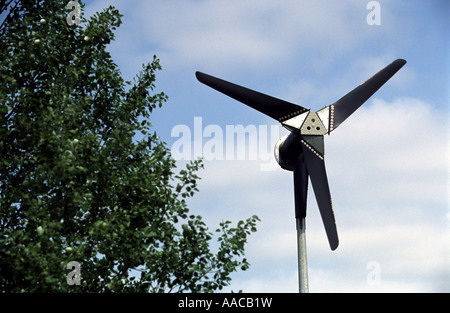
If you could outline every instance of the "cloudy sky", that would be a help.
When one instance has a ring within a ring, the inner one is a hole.
[[[189,203],[191,212],[202,215],[212,230],[223,220],[239,221],[255,214],[262,218],[257,231],[249,240],[246,256],[251,264],[249,271],[234,274],[232,284],[226,291],[265,292],[298,292],[297,260],[292,173],[280,169],[272,156],[274,143],[287,132],[273,120],[199,83],[194,74],[198,70],[315,110],[331,104],[395,59],[404,58],[408,63],[362,107],[325,140],[326,164],[341,245],[334,251],[330,250],[314,197],[310,187],[307,223],[307,245],[310,292],[450,292],[450,234],[448,149],[450,130],[448,126],[449,48],[449,4],[446,0],[379,1],[379,25],[369,25],[367,18],[373,11],[366,0],[327,1],[279,0],[94,0],[86,2],[86,16],[114,4],[124,16],[123,25],[116,31],[117,39],[108,49],[128,81],[156,54],[160,58],[163,69],[157,77],[158,90],[164,91],[170,98],[164,107],[153,114],[152,121],[155,129],[171,148],[184,142],[190,159],[202,154],[206,159],[199,192]],[[238,125],[258,131],[239,145],[225,130]],[[216,151],[211,155],[211,143],[222,149],[221,158]],[[237,157],[240,150],[245,157]]]

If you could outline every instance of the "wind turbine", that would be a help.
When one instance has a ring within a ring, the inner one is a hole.
[[[275,146],[275,156],[277,161],[282,168],[289,171],[293,171],[295,213],[297,229],[299,276],[299,292],[308,292],[308,281],[307,274],[305,224],[307,201],[308,177],[310,178],[317,203],[325,229],[331,250],[335,250],[339,243],[334,213],[324,160],[324,135],[329,134],[334,130],[366,101],[402,67],[407,63],[404,59],[397,59],[384,68],[340,99],[334,103],[315,112],[300,106],[226,81],[200,72],[196,72],[197,79],[204,84],[275,119],[291,132],[279,140]]]

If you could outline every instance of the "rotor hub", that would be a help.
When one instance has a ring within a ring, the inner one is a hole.
[[[309,111],[300,129],[300,133],[303,135],[324,135],[328,133],[327,129],[319,117],[316,112],[310,111]]]

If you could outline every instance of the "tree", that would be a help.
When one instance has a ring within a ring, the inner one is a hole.
[[[229,221],[222,222],[213,236],[200,216],[189,213],[186,201],[197,192],[198,172],[203,166],[200,160],[192,161],[176,173],[176,163],[165,144],[151,128],[151,113],[169,99],[164,93],[154,93],[156,73],[161,67],[156,57],[142,69],[132,82],[126,82],[105,47],[114,39],[114,30],[120,26],[122,16],[114,7],[110,7],[77,25],[68,25],[66,18],[70,10],[66,9],[67,1],[57,0],[6,1],[0,8],[4,20],[0,25],[0,117],[0,291],[5,292],[107,292],[178,292],[182,291],[209,292],[221,289],[230,283],[230,274],[238,269],[245,270],[250,266],[244,256],[244,248],[248,235],[255,231],[258,218],[254,216],[232,227]],[[73,261],[80,266],[80,285],[68,285],[72,276],[66,266]],[[214,254],[210,245],[216,238],[218,247]]]

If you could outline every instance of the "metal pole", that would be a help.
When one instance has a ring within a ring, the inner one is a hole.
[[[306,233],[305,235],[306,228],[305,217],[301,218],[296,218],[297,237],[298,249],[298,266],[299,288],[299,293],[309,293],[308,282],[307,262],[306,245]]]

